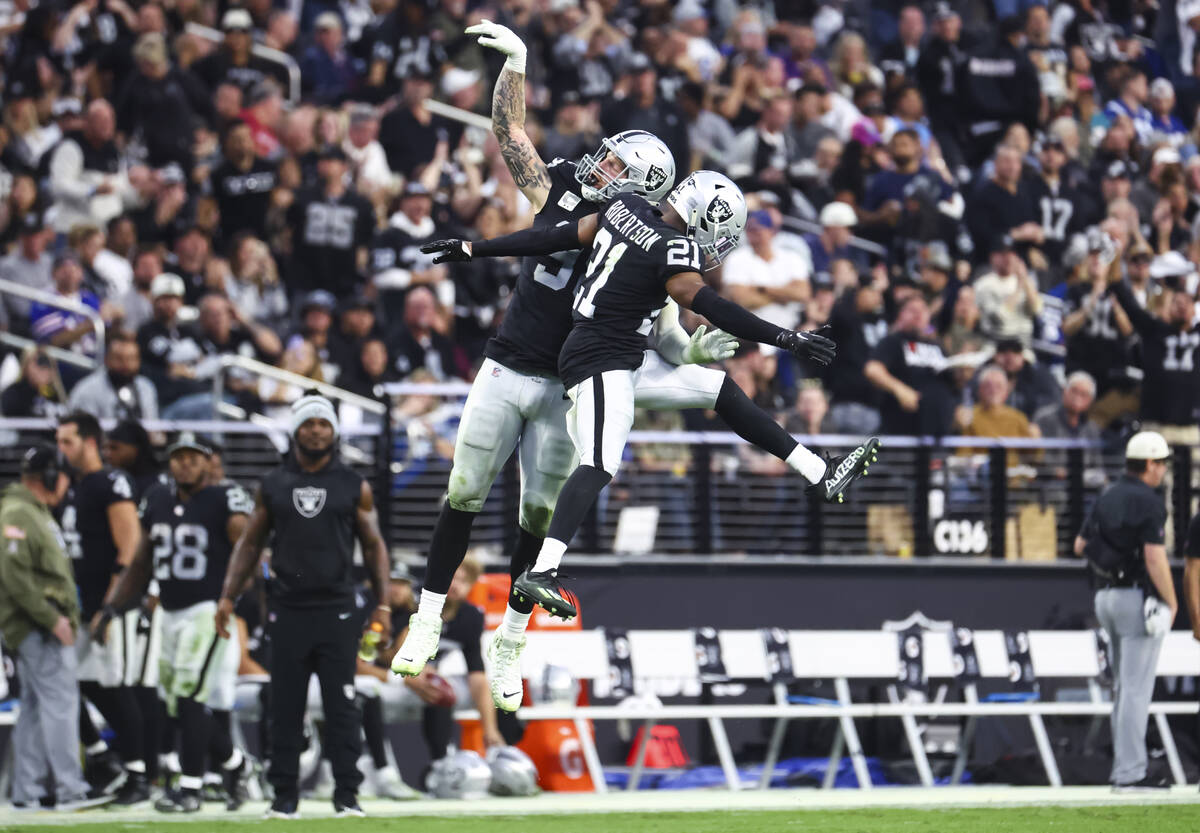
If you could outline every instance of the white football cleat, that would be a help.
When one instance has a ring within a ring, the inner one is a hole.
[[[396,768],[391,765],[375,771],[373,782],[375,796],[380,799],[405,800],[414,800],[422,798],[422,794],[404,782]]]
[[[438,652],[442,622],[441,617],[431,618],[421,617],[419,613],[415,613],[410,617],[408,632],[402,644],[396,653],[391,664],[392,671],[403,676],[418,676],[426,665]]]
[[[489,681],[494,703],[497,708],[507,712],[515,712],[520,706],[523,699],[523,683],[521,674],[520,655],[527,641],[523,635],[519,641],[504,637],[501,630],[497,630],[494,634],[487,651],[491,666]]]

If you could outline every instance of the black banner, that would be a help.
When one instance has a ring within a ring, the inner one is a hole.
[[[923,655],[923,629],[918,625],[914,625],[897,633],[899,653],[899,665],[900,669],[899,684],[902,689],[901,693],[902,699],[907,690],[925,691],[924,680]]]
[[[693,629],[697,665],[699,680],[704,683],[726,682],[729,678],[724,665],[717,629],[710,627]]]
[[[609,667],[610,694],[613,698],[622,699],[634,694],[634,681],[631,658],[631,649],[626,629],[618,628],[604,628]]]
[[[794,680],[793,669],[790,652],[790,642],[788,632],[777,628],[768,628],[761,631],[764,642],[767,666],[767,680],[773,684],[780,682],[787,684]]]
[[[974,632],[969,628],[955,628],[952,632],[953,661],[956,680],[965,683],[970,683],[978,681],[981,675],[974,639]]]
[[[1005,641],[1009,662],[1009,677],[1015,691],[1024,692],[1038,692],[1038,685],[1031,661],[1028,635],[1026,631],[1005,631]]]

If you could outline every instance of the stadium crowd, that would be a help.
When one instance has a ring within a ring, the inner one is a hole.
[[[17,2],[0,12],[5,44],[0,164],[0,278],[92,308],[107,327],[102,356],[91,320],[78,312],[5,291],[0,328],[104,364],[93,372],[50,351],[7,342],[1,407],[5,416],[52,415],[77,406],[104,417],[203,418],[213,413],[212,380],[225,353],[250,357],[370,396],[388,380],[470,378],[503,313],[517,267],[508,260],[434,266],[419,244],[447,236],[491,237],[529,225],[531,213],[486,130],[433,112],[430,99],[485,116],[502,58],[463,33],[467,25],[491,17],[517,30],[529,47],[529,130],[545,158],[577,158],[614,131],[641,127],[663,138],[676,158],[678,176],[703,165],[729,172],[748,194],[752,210],[741,249],[709,277],[725,294],[781,326],[832,326],[839,359],[822,375],[748,345],[728,365],[747,392],[802,429],[854,433],[1072,436],[1136,419],[1167,427],[1170,441],[1197,441],[1193,363],[1200,164],[1193,127],[1200,96],[1193,59],[1200,9],[1190,2],[791,2],[556,0],[299,3]],[[298,396],[300,388],[233,374],[224,395],[249,411],[272,413]],[[299,79],[256,47],[292,56]]]

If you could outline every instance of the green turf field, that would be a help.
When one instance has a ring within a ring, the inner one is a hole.
[[[816,810],[696,813],[631,813],[465,817],[399,817],[338,820],[262,821],[132,822],[91,822],[92,815],[77,815],[78,822],[70,824],[6,827],[0,822],[0,829],[32,833],[61,833],[65,830],[81,833],[148,833],[155,830],[171,833],[274,833],[281,830],[296,833],[409,833],[626,833],[771,833],[775,831],[802,831],[808,833],[994,833],[1184,833],[1200,831],[1200,805],[1167,805],[921,810],[895,809],[868,809],[845,811]]]

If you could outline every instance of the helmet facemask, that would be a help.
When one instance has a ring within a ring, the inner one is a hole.
[[[630,167],[627,161],[622,159],[619,152],[608,137],[602,140],[600,148],[593,154],[585,154],[577,164],[575,177],[581,188],[582,195],[591,202],[606,202],[621,193],[631,191],[637,194],[642,189],[630,177]],[[623,168],[615,175],[609,174],[602,165],[610,152],[622,161]],[[598,178],[599,185],[595,184]]]

